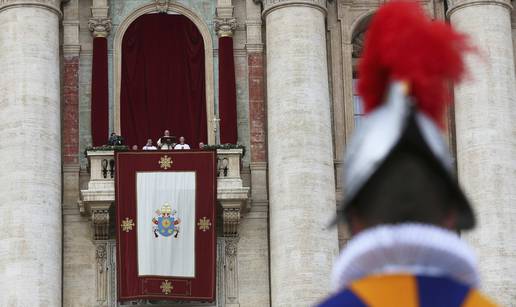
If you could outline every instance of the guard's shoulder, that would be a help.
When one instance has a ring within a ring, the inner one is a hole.
[[[349,289],[345,289],[340,292],[322,302],[318,307],[338,307],[336,306],[345,307],[366,307],[367,305],[363,303],[363,301],[351,291]]]
[[[498,305],[493,302],[488,298],[475,289],[471,289],[465,299],[464,304],[463,302],[463,307],[497,307]]]

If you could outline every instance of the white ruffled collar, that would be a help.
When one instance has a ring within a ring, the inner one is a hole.
[[[352,239],[341,253],[336,262],[332,274],[332,285],[336,291],[345,288],[354,281],[369,275],[388,274],[409,274],[429,276],[446,276],[473,287],[478,287],[479,279],[474,253],[454,232],[435,226],[423,224],[382,225],[361,232]]]

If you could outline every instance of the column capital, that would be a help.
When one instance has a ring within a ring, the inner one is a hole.
[[[89,29],[92,33],[94,37],[107,37],[110,31],[112,26],[111,19],[109,18],[97,17],[93,17],[95,18],[90,18],[88,25]]]
[[[0,0],[0,11],[14,7],[40,7],[54,12],[61,17],[62,13],[60,7],[62,0]],[[65,2],[67,1],[62,1]]]
[[[218,36],[221,37],[228,37],[226,36],[232,37],[233,35],[234,30],[236,29],[237,25],[236,19],[234,17],[230,17],[228,18],[215,18],[214,21],[215,30]]]
[[[276,9],[291,6],[310,6],[318,9],[326,13],[326,0],[253,0],[254,2],[263,4],[263,16],[265,16],[272,11]]]
[[[453,14],[459,10],[466,7],[475,6],[492,5],[496,5],[505,7],[510,10],[511,12],[513,7],[510,0],[451,0],[449,8],[446,14],[448,18]]]

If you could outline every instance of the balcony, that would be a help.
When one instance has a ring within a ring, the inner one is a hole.
[[[93,231],[93,240],[110,240],[109,229],[110,220],[114,220],[111,209],[115,202],[115,164],[114,151],[106,150],[90,150],[86,152],[88,160],[90,178],[87,190],[81,190],[81,199],[79,202],[79,208],[82,215],[91,216]],[[243,149],[217,149],[217,202],[222,210],[223,232],[225,237],[233,237],[238,235],[238,225],[240,221],[241,212],[246,211],[249,195],[249,187],[244,187],[240,173],[241,160],[243,153]]]

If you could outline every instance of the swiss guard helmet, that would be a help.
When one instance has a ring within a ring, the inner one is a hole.
[[[344,164],[344,202],[339,211],[344,218],[349,218],[351,212],[363,217],[372,224],[412,222],[439,224],[448,213],[453,212],[455,216],[454,228],[458,230],[474,228],[475,220],[471,205],[456,181],[451,153],[439,129],[443,127],[444,113],[447,109],[450,82],[460,82],[464,75],[463,54],[474,50],[465,36],[455,31],[447,23],[430,20],[416,2],[395,1],[386,4],[378,10],[371,22],[366,36],[363,55],[359,67],[359,78],[358,89],[364,103],[367,114],[361,122],[347,148]]]

